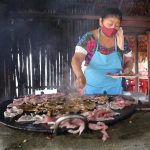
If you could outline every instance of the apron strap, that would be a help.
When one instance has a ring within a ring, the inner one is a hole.
[[[100,50],[99,49],[99,47],[100,41],[99,43],[100,39],[100,28],[98,28],[98,41],[96,47],[96,51]]]

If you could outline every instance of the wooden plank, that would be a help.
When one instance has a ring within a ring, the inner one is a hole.
[[[147,33],[147,48],[148,62],[148,89],[149,101],[150,103],[150,31],[148,32]]]
[[[143,28],[150,28],[150,21],[143,20],[145,21],[140,20],[136,20],[132,19],[134,20],[123,20],[121,24],[122,24],[123,27],[130,27]]]
[[[136,34],[136,42],[135,55],[135,73],[138,74],[138,56],[139,58],[138,53],[139,49],[138,48],[138,38]],[[139,88],[138,85],[139,87],[139,80],[137,76],[135,79],[135,92],[138,92]]]
[[[16,18],[17,15],[18,20],[20,18],[25,18],[27,19],[32,18],[36,18],[46,20],[50,18],[57,18],[62,19],[60,18],[67,19],[82,19],[93,20],[97,20],[101,17],[100,16],[92,15],[61,15],[53,14],[53,15],[49,13],[38,13],[40,12],[25,13],[20,12],[16,14],[15,15],[14,17],[12,14],[11,18]],[[123,16],[122,26],[127,27],[133,27],[146,28],[150,28],[150,17],[146,17],[138,16],[140,17],[132,16],[134,17],[125,16],[124,18]]]

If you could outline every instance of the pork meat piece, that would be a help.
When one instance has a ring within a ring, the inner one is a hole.
[[[85,122],[83,120],[79,119],[74,119],[72,122],[72,124],[74,124],[78,127],[80,127],[76,130],[68,130],[69,133],[75,134],[79,133],[80,136],[81,134],[85,128]]]
[[[42,98],[41,99],[40,95],[33,95],[29,97],[25,97],[24,99],[26,103],[29,103],[34,105],[39,104],[44,102]]]
[[[69,129],[72,128],[73,129],[77,127],[77,125],[73,124],[72,124],[70,120],[65,120],[61,122],[59,126],[61,128],[65,128]]]
[[[19,109],[15,106],[11,107],[13,108],[7,108],[5,112],[4,113],[4,117],[9,118],[14,118],[14,117],[23,113],[23,110],[21,109]]]
[[[113,117],[120,114],[117,112],[115,112],[109,109],[105,109],[101,108],[102,109],[95,109],[91,112],[89,112],[89,116],[88,114],[87,118],[90,122],[91,121],[99,121],[112,120],[115,118]]]
[[[80,119],[73,119],[72,121],[70,120],[65,120],[62,122],[61,123],[59,127],[61,128],[65,127],[65,128],[69,129],[68,132],[74,134],[80,133],[78,134],[81,135],[81,134],[85,128],[85,124],[84,121],[83,121]],[[73,129],[77,128],[78,126],[78,129],[74,130]]]
[[[36,116],[35,118],[32,114],[30,115],[24,114],[26,115],[22,115],[17,121],[16,119],[16,122],[21,123],[25,123],[32,122],[36,121]]]
[[[22,105],[24,102],[23,98],[17,98],[19,99],[14,99],[12,103],[11,103],[6,107],[10,107],[17,106],[15,107]]]
[[[102,134],[102,141],[105,142],[109,137],[109,136],[106,130],[108,129],[108,126],[106,125],[102,122],[97,122],[97,124],[89,123],[88,127],[92,130],[100,130],[100,131]]]
[[[49,115],[43,115],[41,116],[39,115],[34,116],[37,118],[35,122],[32,124],[50,124],[48,125],[53,124],[54,124],[56,119],[53,117],[47,116]]]
[[[122,100],[117,100],[111,101],[109,105],[111,109],[117,110],[118,109],[122,109],[135,103],[134,101],[128,100],[124,100],[120,99]]]

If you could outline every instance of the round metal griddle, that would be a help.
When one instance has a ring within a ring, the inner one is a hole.
[[[48,125],[44,124],[35,125],[31,123],[25,123],[23,124],[15,122],[14,118],[13,120],[12,120],[4,118],[4,112],[9,104],[12,103],[13,100],[11,99],[12,100],[8,100],[2,101],[0,103],[0,123],[11,128],[23,130],[27,131],[38,132],[54,134],[54,129],[50,129]],[[117,122],[127,118],[132,115],[135,111],[136,105],[130,105],[132,106],[125,107],[125,108],[121,110],[118,110],[116,111],[120,113],[120,115],[114,116],[114,120],[112,120],[102,121],[108,125],[111,125]],[[71,117],[70,118],[76,117],[77,116],[80,120],[82,116],[80,115],[74,114],[69,116]],[[63,129],[58,129],[58,132],[63,133],[67,131],[66,129],[62,128]],[[90,121],[91,123],[93,122],[94,124],[94,121]]]

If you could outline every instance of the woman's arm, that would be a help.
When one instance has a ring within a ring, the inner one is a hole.
[[[85,55],[81,53],[75,53],[72,58],[71,64],[72,66],[73,71],[75,74],[77,79],[76,80],[76,84],[77,88],[83,88],[85,85],[86,81],[83,73],[81,69],[81,64],[85,59]]]
[[[124,56],[123,55],[124,59],[123,66],[124,74],[132,74],[133,65],[133,61],[132,52],[129,48],[128,43],[125,39],[124,36],[122,27],[121,26],[116,35],[117,39],[117,44],[120,50],[123,54]],[[129,55],[131,56],[128,56]]]

